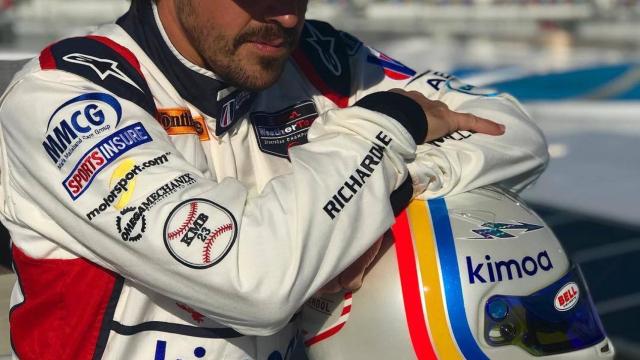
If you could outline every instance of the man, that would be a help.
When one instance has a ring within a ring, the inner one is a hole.
[[[546,152],[541,134],[512,99],[490,93],[488,97],[442,73],[430,72],[411,78],[415,72],[322,22],[304,22],[305,0],[140,0],[116,24],[103,27],[90,36],[63,40],[47,48],[18,74],[3,97],[0,113],[2,152],[2,221],[12,233],[14,266],[20,280],[12,296],[11,335],[14,353],[21,359],[186,359],[278,359],[291,356],[297,334],[291,318],[305,300],[337,276],[337,286],[357,287],[370,253],[340,277],[340,273],[372,246],[414,194],[437,196],[499,181],[518,189],[533,180],[546,164]],[[466,112],[500,121],[505,127]]]

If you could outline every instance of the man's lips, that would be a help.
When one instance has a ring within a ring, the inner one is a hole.
[[[250,42],[257,44],[276,48],[285,47],[286,43],[285,43],[284,39],[280,38],[278,39],[272,39],[268,40],[258,39],[250,40]]]
[[[251,40],[247,42],[248,44],[261,53],[268,56],[281,56],[287,52],[290,47],[288,42],[281,38],[279,39],[272,39],[268,40],[258,39]]]

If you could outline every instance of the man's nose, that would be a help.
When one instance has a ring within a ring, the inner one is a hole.
[[[267,17],[266,21],[273,22],[280,24],[282,27],[287,28],[294,28],[298,25],[300,21],[300,17],[296,14],[285,14],[281,15],[278,15]]]
[[[265,1],[265,5],[266,7],[264,11],[266,21],[280,24],[283,28],[294,28],[302,21],[303,9],[299,9],[302,5],[300,1],[292,0],[275,0],[273,1]]]

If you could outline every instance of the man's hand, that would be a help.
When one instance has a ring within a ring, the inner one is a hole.
[[[426,142],[441,138],[456,131],[464,130],[496,136],[504,134],[505,130],[504,125],[467,113],[460,113],[450,110],[445,103],[435,100],[430,100],[419,92],[396,88],[389,91],[409,97],[421,106],[428,120],[428,130]],[[349,291],[358,290],[361,286],[366,272],[380,250],[383,238],[382,236],[370,249],[339,275],[320,289],[318,294],[335,293],[344,290]]]
[[[450,110],[446,104],[440,101],[434,100],[430,100],[418,91],[408,91],[396,88],[389,91],[406,96],[417,102],[421,106],[427,117],[428,121],[428,133],[425,142],[435,140],[459,130],[463,130],[492,135],[502,135],[506,131],[504,126],[493,121],[476,116],[472,114],[464,113],[460,113]]]
[[[375,242],[373,246],[351,265],[335,278],[319,290],[318,294],[329,294],[338,292],[343,290],[352,291],[359,289],[362,285],[364,276],[366,272],[378,253],[380,249],[383,239],[382,237]]]

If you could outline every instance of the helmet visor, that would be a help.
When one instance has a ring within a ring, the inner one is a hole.
[[[578,266],[574,264],[563,277],[549,286],[527,296],[515,296],[497,295],[490,297],[485,306],[484,336],[488,344],[492,346],[517,345],[534,356],[551,355],[583,349],[601,342],[606,336],[600,320],[590,297],[586,283]]]

